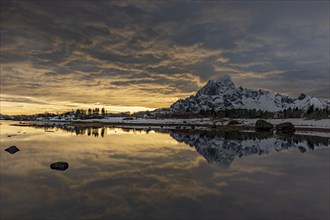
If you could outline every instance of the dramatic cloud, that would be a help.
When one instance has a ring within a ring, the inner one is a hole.
[[[201,1],[150,2],[118,1],[1,1],[1,97],[6,97],[6,109],[2,105],[1,112],[10,113],[10,103],[16,103],[16,107],[23,101],[41,107],[45,101],[44,109],[56,109],[50,107],[53,102],[57,110],[60,102],[70,102],[83,105],[99,103],[114,106],[140,106],[152,108],[167,107],[174,101],[192,94],[207,81],[228,72],[237,84],[244,87],[261,88],[296,96],[302,92],[329,99],[329,1],[278,1],[237,1],[233,2]],[[21,112],[18,107],[15,112]]]

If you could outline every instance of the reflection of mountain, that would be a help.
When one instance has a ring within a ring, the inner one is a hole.
[[[269,153],[273,151],[279,151],[291,148],[297,148],[303,153],[309,150],[313,150],[320,147],[329,147],[330,143],[330,137],[324,137],[305,135],[276,134],[264,132],[230,132],[191,130],[172,130],[160,129],[156,132],[168,133],[175,139],[180,142],[182,142],[196,148],[197,152],[201,154],[208,162],[215,162],[222,166],[227,167],[233,162],[236,157],[239,157],[251,155],[260,155]],[[77,135],[85,135],[99,137],[99,136],[103,137],[107,134],[114,134],[131,132],[136,133],[148,133],[151,129],[108,128],[110,127],[87,127],[58,124],[44,124],[42,125],[33,125],[33,127],[42,128],[46,131],[52,131],[55,129],[61,129]]]
[[[328,147],[330,138],[300,135],[288,136],[273,135],[272,133],[233,132],[192,132],[175,132],[171,131],[170,135],[179,142],[183,142],[191,146],[196,148],[197,152],[201,154],[209,162],[215,162],[222,166],[227,167],[233,162],[236,157],[246,156],[255,154],[260,155],[269,153],[273,151],[278,151],[291,148],[296,146],[302,152],[319,147]]]

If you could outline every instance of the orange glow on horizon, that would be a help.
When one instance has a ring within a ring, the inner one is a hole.
[[[5,95],[1,95],[0,114],[11,115],[15,115],[26,114],[26,115],[42,113],[46,112],[53,113],[61,113],[77,109],[99,108],[101,109],[104,107],[106,111],[110,113],[129,112],[133,113],[140,111],[152,111],[156,108],[151,108],[140,106],[128,106],[112,105],[100,103],[90,103],[92,104],[84,103],[78,103],[66,101],[57,101],[55,100],[49,101],[45,99],[38,99],[30,97],[14,96]],[[20,101],[10,100],[10,98],[14,98],[24,100],[29,100],[27,101]]]

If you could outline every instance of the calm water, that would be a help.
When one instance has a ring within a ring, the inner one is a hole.
[[[302,135],[288,136],[257,133],[227,133],[199,132],[192,130],[180,131],[126,130],[115,128],[101,128],[79,129],[71,127],[59,128],[41,128],[9,126],[7,121],[1,123],[1,219],[179,219],[329,219],[329,138],[324,133],[321,138]],[[65,171],[50,170],[49,165],[57,161],[67,161],[70,167]],[[3,149],[15,144],[21,150],[15,154],[9,154]]]

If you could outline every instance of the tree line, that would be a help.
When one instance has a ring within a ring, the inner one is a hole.
[[[330,112],[329,108],[322,109],[316,108],[312,105],[306,110],[299,109],[298,107],[294,108],[290,108],[275,112],[267,111],[252,109],[228,109],[220,111],[210,110],[201,110],[198,115],[202,117],[208,116],[218,118],[222,118],[226,117],[231,118],[266,118],[264,119],[271,118],[280,118],[278,119],[287,118],[301,118],[318,119],[322,119],[329,118]]]

